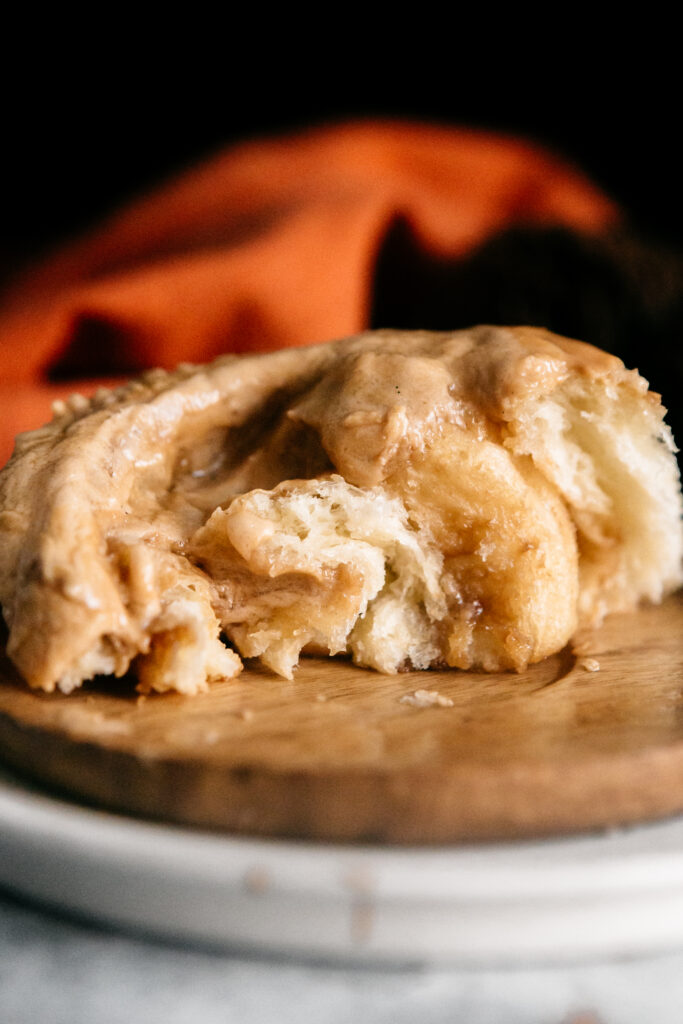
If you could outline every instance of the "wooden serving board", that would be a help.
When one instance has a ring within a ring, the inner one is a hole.
[[[574,646],[521,674],[482,675],[455,671],[401,674],[392,678],[356,668],[344,660],[304,659],[292,683],[250,667],[236,682],[213,685],[208,693],[191,699],[173,694],[138,698],[129,680],[97,682],[69,696],[37,694],[24,686],[5,659],[0,664],[0,752],[6,763],[37,780],[102,807],[167,821],[257,835],[379,842],[430,843],[557,834],[647,820],[683,810],[683,593],[660,606],[610,618],[600,630],[582,635]],[[404,700],[419,690],[437,691],[444,703],[420,708]],[[587,657],[599,662],[599,671],[589,671]]]

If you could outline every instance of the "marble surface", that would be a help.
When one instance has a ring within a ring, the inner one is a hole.
[[[683,1003],[683,950],[653,957],[572,965],[516,968],[469,968],[371,969],[230,954],[225,951],[165,943],[138,935],[122,933],[47,912],[6,892],[0,895],[0,1022],[7,1024],[122,1024],[137,1020],[146,1024],[276,1024],[341,1024],[355,1020],[368,1024],[450,1024],[457,1021],[480,1024],[640,1024],[647,1019],[663,1024],[681,1024]]]

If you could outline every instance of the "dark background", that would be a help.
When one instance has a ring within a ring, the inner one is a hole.
[[[365,19],[345,8],[313,9],[297,23],[288,8],[277,26],[269,9],[255,9],[251,26],[201,19],[185,7],[169,38],[169,14],[143,36],[137,21],[125,24],[105,10],[94,23],[42,28],[41,35],[5,36],[6,56],[17,47],[20,62],[5,64],[3,89],[2,232],[0,236],[0,282],[64,241],[97,224],[108,212],[224,146],[253,137],[359,117],[407,118],[492,129],[536,140],[578,166],[619,203],[626,215],[628,239],[597,251],[565,239],[512,239],[465,267],[434,267],[411,248],[410,239],[394,239],[380,258],[373,326],[448,328],[479,322],[534,322],[614,351],[630,366],[636,366],[664,396],[675,432],[683,434],[680,394],[683,390],[683,214],[680,148],[680,60],[675,27],[653,22],[649,12],[600,23],[563,8],[539,12],[529,26],[520,25],[516,9],[504,25],[500,14],[483,8],[478,29],[463,26],[461,9],[451,9],[451,22],[431,21],[428,11],[404,20],[400,40],[393,37],[398,16],[371,37]]]
[[[379,44],[340,30],[336,19],[322,32],[319,23],[304,26],[315,33],[308,45],[295,25],[270,25],[267,38],[207,23],[202,34],[196,20],[179,25],[172,45],[161,35],[138,41],[132,26],[128,37],[105,21],[96,28],[80,25],[73,36],[60,25],[53,47],[46,27],[40,47],[22,37],[14,42],[22,48],[19,64],[4,70],[2,117],[4,200],[2,246],[5,263],[23,260],[96,222],[107,211],[223,145],[257,135],[352,117],[381,115],[487,127],[536,139],[578,164],[621,203],[646,234],[675,245],[683,245],[683,205],[680,201],[680,59],[667,40],[675,34],[662,25],[654,34],[646,21],[632,25],[629,38],[623,23],[599,37],[591,22],[580,22],[575,43],[560,11],[552,28],[536,23],[531,30],[542,42],[506,41],[507,26],[499,26],[495,45],[486,37],[422,21],[404,32],[400,45],[383,38]],[[6,57],[13,46],[11,34],[5,36]],[[324,48],[340,34],[334,50]]]

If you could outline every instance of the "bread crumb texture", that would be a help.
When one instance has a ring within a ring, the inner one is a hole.
[[[656,602],[680,585],[683,544],[680,480],[662,405],[639,374],[598,349],[533,328],[480,327],[452,333],[378,331],[318,346],[149,373],[119,389],[57,404],[51,424],[18,437],[14,456],[0,474],[0,601],[9,632],[8,653],[30,686],[68,693],[95,675],[135,673],[140,692],[199,693],[213,680],[237,677],[244,658],[256,658],[282,677],[291,678],[302,653],[345,654],[360,666],[386,673],[435,667],[517,672],[561,649],[581,626],[599,624],[606,614],[633,608],[641,600]],[[448,706],[448,699],[425,688],[403,699],[414,707]],[[597,672],[600,663],[584,657],[581,667]]]
[[[424,689],[420,689],[411,694],[405,695],[400,698],[400,703],[409,705],[416,708],[439,707],[453,707],[454,703],[452,699],[445,696],[436,691],[429,691]]]

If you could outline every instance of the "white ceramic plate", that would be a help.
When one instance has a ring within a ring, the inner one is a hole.
[[[604,834],[559,840],[426,849],[378,848],[244,839],[175,828],[96,811],[45,794],[3,773],[0,777],[0,884],[50,905],[106,922],[167,937],[291,955],[376,962],[539,962],[641,953],[683,946],[683,819]]]

